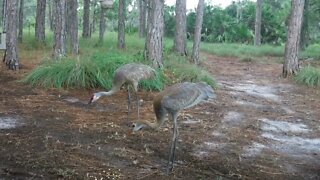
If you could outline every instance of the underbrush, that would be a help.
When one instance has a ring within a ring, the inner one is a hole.
[[[311,87],[320,87],[320,69],[311,66],[307,66],[307,67],[302,68],[295,78],[298,83],[304,84]]]
[[[111,89],[115,70],[121,66],[128,63],[135,62],[149,65],[147,61],[142,60],[141,55],[136,56],[113,50],[114,51],[96,53],[90,56],[78,58],[78,59],[67,58],[56,60],[49,59],[45,61],[21,81],[28,83],[34,86],[39,86],[47,88],[94,88],[101,87],[105,89]],[[207,82],[211,86],[216,87],[216,83],[213,77],[207,72],[194,65],[189,63],[185,58],[173,55],[170,55],[169,60],[167,58],[165,68],[156,70],[156,77],[153,79],[141,81],[140,84],[143,89],[150,90],[162,90],[166,86],[177,82],[190,81],[194,82],[203,81]]]
[[[49,58],[45,60],[21,81],[35,86],[39,86],[47,88],[95,88],[100,87],[109,90],[112,86],[112,82],[115,70],[122,65],[133,62],[149,65],[149,61],[144,60],[143,54],[144,44],[144,40],[134,35],[126,35],[126,49],[122,51],[117,49],[117,33],[112,32],[108,32],[108,35],[101,44],[97,44],[98,40],[97,34],[94,34],[91,38],[87,39],[79,38],[80,50],[80,55],[77,57],[68,57],[57,60]],[[180,82],[189,81],[193,82],[204,81],[215,88],[216,83],[212,75],[200,67],[189,62],[186,57],[178,56],[171,52],[173,41],[166,38],[164,52],[164,68],[157,70],[155,79],[141,81],[140,85],[143,89],[150,90],[162,90],[165,86]],[[23,52],[27,50],[40,48],[42,51],[48,53],[53,49],[47,48],[53,41],[50,35],[50,38],[46,44],[45,48],[41,48],[37,44],[29,42],[36,42],[32,38],[28,38],[21,46]],[[31,46],[26,48],[26,43]]]

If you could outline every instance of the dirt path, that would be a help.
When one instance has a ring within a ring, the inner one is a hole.
[[[86,105],[91,93],[83,90],[46,90],[30,87],[17,82],[21,75],[6,71],[1,66],[0,77],[0,153],[0,178],[73,179],[207,179],[219,178],[224,179],[320,179],[320,91],[298,86],[280,77],[282,66],[273,59],[267,59],[251,62],[243,62],[234,58],[222,58],[206,54],[207,58],[204,64],[219,82],[220,87],[216,92],[218,97],[215,101],[197,106],[182,113],[179,119],[180,123],[179,138],[177,153],[177,164],[174,171],[169,177],[165,175],[165,170],[171,138],[171,123],[167,123],[160,131],[155,132],[149,129],[132,135],[126,119],[126,93],[122,91],[109,98],[105,98],[93,105]],[[139,92],[143,100],[141,118],[153,120],[152,105],[153,94],[148,92]],[[137,119],[133,113],[131,120]]]

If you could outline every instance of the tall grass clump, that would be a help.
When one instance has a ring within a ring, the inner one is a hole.
[[[320,69],[313,67],[310,66],[302,68],[295,78],[298,83],[304,84],[311,87],[320,87]]]
[[[39,66],[23,79],[23,82],[28,83],[34,86],[39,86],[47,88],[92,88],[101,87],[109,90],[112,86],[113,79],[116,69],[125,64],[129,63],[134,62],[131,56],[120,52],[112,51],[114,52],[102,53],[97,53],[89,57],[85,57],[78,59],[73,59],[67,58],[59,60],[46,60],[43,64]],[[142,88],[149,90],[159,90],[163,89],[165,82],[165,77],[162,71],[158,70],[156,73],[157,76],[152,80],[144,81],[141,84]]]
[[[74,59],[66,58],[58,60],[46,60],[43,64],[39,66],[23,79],[23,82],[25,82],[35,86],[40,86],[48,88],[54,87],[55,88],[90,88],[97,87],[110,88],[112,85],[112,80],[115,69],[120,66],[129,62],[129,58],[125,55],[118,53],[98,53],[91,57],[85,57],[78,59]]]
[[[213,76],[209,73],[200,67],[187,61],[185,58],[178,55],[177,55],[172,54],[167,57],[167,59],[165,63],[165,68],[169,73],[170,78],[172,81],[168,83],[171,84],[178,82],[182,82],[186,81],[195,82],[203,81],[205,82],[214,88],[217,88],[217,84]]]

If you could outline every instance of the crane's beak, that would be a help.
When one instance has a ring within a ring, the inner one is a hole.
[[[144,126],[144,125],[137,122],[132,124],[133,130],[133,132],[141,130]]]
[[[92,96],[89,101],[88,104],[91,104],[93,102],[94,96]]]

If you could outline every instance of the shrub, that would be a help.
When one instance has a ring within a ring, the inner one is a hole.
[[[300,72],[299,72],[295,78],[297,82],[304,84],[308,86],[315,87],[315,86],[319,87],[320,85],[320,69],[315,67],[307,66],[309,67],[302,68]]]

